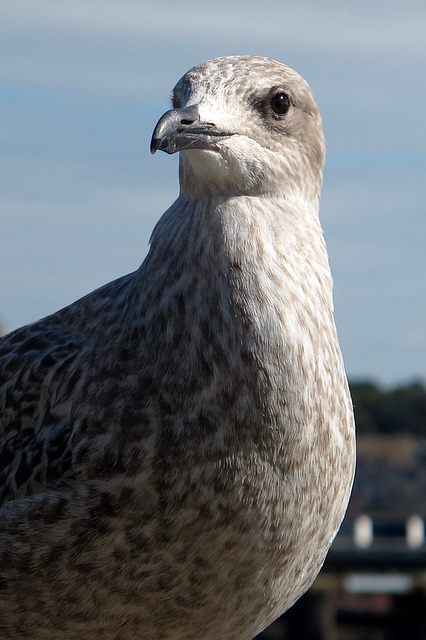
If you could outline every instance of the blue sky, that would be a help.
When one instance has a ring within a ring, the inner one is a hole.
[[[153,2],[130,0],[77,0],[67,3],[54,0],[0,0],[0,320],[5,331],[47,315],[104,283],[138,267],[146,253],[152,226],[177,195],[177,157],[149,153],[149,140],[156,121],[167,107],[172,86],[189,67],[218,55],[251,54],[270,56],[291,66],[309,80],[323,115],[328,151],[321,211],[335,283],[336,319],[349,376],[393,384],[426,377],[425,213],[426,141],[426,4],[424,0],[274,1]]]

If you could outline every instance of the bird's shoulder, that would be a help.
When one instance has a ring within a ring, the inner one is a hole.
[[[32,421],[39,407],[43,390],[46,386],[47,381],[71,365],[82,345],[82,340],[77,333],[66,329],[53,319],[48,318],[33,324],[23,327],[8,334],[0,339],[0,441],[17,431]]]
[[[42,396],[49,386],[49,404],[60,405],[71,392],[81,354],[89,351],[98,338],[105,335],[107,328],[119,323],[119,314],[131,280],[130,274],[105,285],[55,313],[38,321],[15,330],[0,338],[0,442],[32,421],[37,413],[47,402],[47,397]],[[57,388],[53,399],[52,386]]]
[[[49,475],[62,475],[66,464],[66,456],[70,432],[70,422],[64,411],[58,411],[58,406],[66,403],[66,399],[73,384],[73,366],[82,346],[82,341],[75,332],[66,330],[55,317],[18,329],[0,339],[0,483],[1,500],[29,493],[34,482],[45,483]],[[52,384],[59,395],[53,399]],[[66,382],[66,388],[56,382],[60,379]]]
[[[129,279],[125,276],[101,288],[46,318],[18,329],[0,338],[0,502],[16,496],[27,495],[70,473],[71,445],[75,419],[74,412],[77,390],[90,369],[90,361],[95,358],[97,341],[105,337],[108,323],[115,314],[115,307],[119,307]]]

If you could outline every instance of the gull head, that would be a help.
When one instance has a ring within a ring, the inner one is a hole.
[[[325,143],[320,113],[308,84],[301,76],[285,65],[267,58],[255,56],[233,56],[213,59],[196,66],[186,73],[175,86],[172,97],[173,107],[162,116],[156,126],[151,141],[151,153],[161,150],[171,154],[180,152],[180,174],[181,196],[197,198],[208,196],[265,195],[290,198],[318,199],[321,187],[325,154]]]

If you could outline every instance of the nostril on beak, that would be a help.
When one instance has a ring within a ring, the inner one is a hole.
[[[189,125],[194,123],[194,120],[188,119],[181,119],[181,124],[185,125]]]

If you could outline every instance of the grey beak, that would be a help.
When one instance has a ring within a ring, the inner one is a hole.
[[[213,148],[215,139],[226,137],[233,134],[218,129],[213,123],[208,123],[200,122],[199,116],[198,105],[193,105],[188,107],[169,110],[159,120],[154,130],[150,146],[151,153],[161,150],[171,154],[188,149],[209,149]]]

